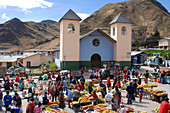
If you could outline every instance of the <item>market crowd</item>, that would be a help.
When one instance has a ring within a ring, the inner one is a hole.
[[[0,83],[0,110],[2,110],[2,106],[4,106],[6,111],[10,111],[12,113],[20,113],[24,110],[28,113],[42,113],[43,109],[42,105],[47,105],[51,102],[59,102],[59,108],[64,109],[67,103],[68,107],[72,109],[71,103],[74,101],[78,101],[82,94],[81,92],[86,91],[88,95],[88,98],[93,98],[94,102],[93,104],[96,105],[101,102],[100,98],[105,99],[105,103],[111,104],[113,112],[119,109],[118,113],[126,113],[125,105],[122,100],[121,95],[122,86],[126,86],[125,90],[127,91],[127,104],[131,104],[135,101],[142,102],[143,92],[143,88],[137,88],[137,86],[142,84],[142,78],[141,80],[142,75],[145,77],[144,81],[147,85],[150,75],[148,71],[142,74],[138,70],[139,69],[133,68],[129,70],[125,68],[122,70],[118,65],[114,70],[114,76],[109,76],[105,77],[104,73],[98,70],[93,69],[88,81],[84,78],[82,69],[82,77],[78,79],[73,77],[72,73],[70,72],[61,73],[57,72],[58,73],[54,73],[48,72],[50,73],[43,74],[38,77],[38,81],[34,80],[30,74],[26,77],[19,77],[19,75],[15,75],[15,80],[9,80],[11,79],[9,75],[6,75]],[[167,113],[170,108],[169,99],[165,98],[161,104],[159,113]],[[22,99],[27,99],[28,103],[26,109],[22,109]],[[164,70],[160,76],[162,80],[163,78]],[[3,95],[2,87],[7,93]],[[15,92],[14,95],[10,95],[10,92]],[[134,99],[139,95],[139,100]],[[93,84],[97,84],[98,88],[93,88],[96,86]],[[108,81],[104,82],[104,80],[105,79]],[[21,94],[17,93],[20,91]]]

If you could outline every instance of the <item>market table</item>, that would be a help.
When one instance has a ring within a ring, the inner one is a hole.
[[[156,95],[152,94],[154,95],[154,100],[157,102],[161,103],[164,99],[166,97],[168,97],[168,94],[162,95]]]

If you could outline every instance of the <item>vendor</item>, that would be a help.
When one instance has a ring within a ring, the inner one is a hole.
[[[170,113],[167,111],[170,111],[170,110],[169,97],[168,99],[167,97],[163,99],[165,100],[161,103],[159,113]]]
[[[117,95],[117,93],[115,92],[113,92],[112,105],[112,109],[113,111],[117,111],[117,110],[119,107],[119,101]]]
[[[43,105],[47,105],[49,102],[48,98],[47,97],[47,92],[45,92],[45,96],[43,98]]]
[[[22,103],[21,98],[18,93],[15,93],[15,97],[14,95],[13,100],[16,106],[20,108],[21,108]]]
[[[29,113],[33,113],[35,107],[34,100],[32,97],[29,103],[28,101],[27,109],[26,112]]]
[[[83,89],[82,85],[79,83],[79,82],[78,80],[74,89],[77,89],[79,86],[81,92]]]
[[[87,92],[88,90],[90,95],[93,90],[92,86],[92,82],[89,82],[89,84],[87,88]]]
[[[44,80],[43,79],[42,75],[41,74],[38,79],[38,81]]]
[[[76,88],[73,92],[73,101],[78,101],[79,96],[80,98],[80,94],[79,87],[77,90]]]
[[[11,95],[9,95],[9,91],[7,91],[6,94],[3,99],[5,107],[6,107],[6,112],[9,106],[10,104],[11,106],[12,102],[13,99]]]
[[[103,81],[100,81],[99,86],[103,89],[101,91],[103,99],[107,93],[106,90],[106,85],[101,82]]]
[[[19,87],[20,87],[20,91],[23,91],[24,89],[24,82],[22,82]]]
[[[109,89],[108,92],[105,97],[105,101],[107,102],[111,102],[112,96],[111,91]]]
[[[85,79],[83,75],[80,79],[81,84],[83,88],[84,91],[84,87]]]
[[[90,95],[89,96],[89,97],[93,96],[93,98],[95,101],[94,105],[96,105],[98,102],[98,94],[97,96],[96,91],[92,91],[94,92]]]

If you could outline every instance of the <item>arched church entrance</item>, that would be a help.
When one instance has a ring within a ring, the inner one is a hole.
[[[91,57],[91,67],[101,67],[101,56],[98,54],[93,54]]]

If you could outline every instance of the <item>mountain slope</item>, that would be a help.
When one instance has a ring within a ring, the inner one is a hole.
[[[132,1],[128,1],[112,4],[108,4],[103,7],[91,15],[81,23],[81,34],[82,34],[86,33],[95,28],[100,28],[104,30],[105,32],[110,33],[110,28],[109,23],[121,12],[127,17],[131,19],[134,23],[133,24],[133,42],[135,42],[137,41],[142,44],[143,43],[145,38],[148,37],[157,30],[159,31],[161,36],[170,36],[170,15],[168,11],[158,2],[155,0],[130,0]]]
[[[170,37],[170,15],[166,8],[161,5],[160,3],[155,0],[130,0],[132,1],[128,1],[111,4],[108,4],[103,7],[88,17],[88,18],[81,22],[81,31],[80,29],[81,34],[82,34],[86,33],[96,28],[100,28],[101,29],[105,32],[109,34],[110,34],[110,27],[109,23],[121,12],[127,17],[131,19],[133,22],[133,35],[132,42],[133,44],[137,43],[142,46],[145,40],[145,39],[155,32],[157,30],[159,31],[161,36],[166,36]],[[4,23],[5,24],[0,24],[0,50],[9,50],[7,49],[14,50],[23,50],[33,48],[38,48],[53,49],[59,46],[59,23],[51,20],[46,20],[39,23],[33,22],[23,22],[16,18],[15,18],[11,20]]]
[[[6,23],[0,25],[0,49],[21,50],[30,49],[28,48],[33,48],[40,45],[58,38],[59,36],[59,23],[54,21],[49,20],[43,21],[39,23],[31,22],[23,22],[16,18],[15,18],[11,20],[6,22]]]

